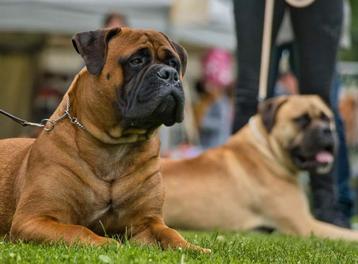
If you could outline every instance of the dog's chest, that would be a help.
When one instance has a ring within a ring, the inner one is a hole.
[[[125,180],[116,183],[109,187],[105,196],[98,197],[94,196],[92,200],[92,206],[87,217],[85,225],[96,231],[102,232],[104,228],[108,233],[108,230],[119,231],[123,229],[129,225],[133,225],[148,213],[154,208],[160,209],[162,205],[163,190],[161,184],[160,176],[159,174],[146,179],[144,182],[136,180],[133,174]]]
[[[131,156],[130,151],[129,153],[125,147],[113,153],[107,153],[107,156],[101,160],[100,164],[97,167],[95,171],[96,177],[106,182],[111,182],[111,186],[115,183],[117,179],[129,172],[132,168],[133,164],[128,161]]]
[[[89,208],[87,215],[84,219],[84,225],[91,227],[96,226],[99,231],[103,231],[103,229],[119,230],[124,227],[134,224],[147,214],[154,208],[160,209],[162,205],[163,188],[159,171],[159,162],[155,148],[153,151],[135,151],[136,154],[134,158],[128,151],[124,157],[123,152],[119,154],[120,162],[111,162],[110,159],[106,161],[107,166],[98,166],[102,169],[96,175],[98,185],[92,185],[93,194],[88,202]],[[114,160],[118,160],[118,155]]]
[[[130,216],[132,211],[126,206],[119,206],[112,203],[104,207],[93,210],[87,220],[86,226],[87,226],[93,231],[99,234],[114,233],[119,234],[124,231],[125,231],[127,226],[132,225],[127,220],[132,218]]]
[[[87,217],[85,219],[85,223],[82,223],[86,226],[90,227],[93,231],[98,232],[102,232],[106,231],[107,233],[108,225],[109,227],[108,222],[113,222],[112,218],[113,219],[117,219],[117,222],[121,221],[122,215],[125,215],[127,210],[126,207],[122,206],[115,205],[115,204],[111,199],[107,202],[98,203],[94,203],[94,205],[88,213]]]
[[[93,206],[89,212],[88,211],[88,216],[86,217],[87,221],[87,224],[90,224],[98,220],[111,213],[114,213],[113,203],[110,198],[106,203],[106,201],[100,202],[93,202]]]
[[[113,186],[108,186],[106,189],[102,189],[101,193],[93,192],[89,201],[88,206],[89,210],[87,212],[87,216],[85,217],[86,221],[86,225],[90,225],[102,219],[104,219],[115,215],[119,216],[120,212],[125,211],[125,206],[121,206],[120,199],[119,195],[113,195]]]

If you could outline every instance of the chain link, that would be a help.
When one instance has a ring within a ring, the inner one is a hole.
[[[58,118],[55,120],[45,119],[40,122],[44,125],[44,130],[47,132],[49,132],[53,130],[57,123],[61,121],[67,117],[70,121],[73,124],[82,129],[86,130],[85,126],[80,123],[77,118],[78,117],[73,117],[70,113],[70,100],[68,95],[67,98],[67,102],[66,109],[63,115]]]

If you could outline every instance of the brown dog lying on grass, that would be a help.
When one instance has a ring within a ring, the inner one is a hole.
[[[164,219],[169,226],[186,229],[207,230],[213,229],[226,230],[248,230],[263,226],[275,228],[284,233],[305,236],[312,234],[319,237],[337,239],[358,240],[358,232],[334,226],[314,219],[310,212],[306,197],[298,182],[297,174],[301,170],[314,170],[320,173],[328,172],[332,166],[335,146],[335,131],[332,113],[318,96],[292,96],[290,97],[280,97],[266,101],[261,106],[258,114],[251,119],[248,125],[231,137],[227,143],[222,146],[206,151],[197,158],[177,161],[162,160],[162,171],[166,188],[166,198],[164,206]]]
[[[182,47],[168,39],[164,34],[149,30],[138,30],[126,28],[115,28],[76,34],[73,40],[74,47],[84,59],[86,66],[76,77],[61,103],[46,125],[45,129],[37,139],[6,139],[0,141],[0,234],[10,234],[10,239],[41,242],[64,241],[69,244],[76,242],[95,245],[100,245],[115,241],[102,235],[126,235],[136,242],[144,244],[158,244],[163,248],[186,248],[208,252],[208,250],[193,245],[184,240],[176,231],[166,226],[162,217],[162,209],[164,194],[159,161],[159,141],[156,130],[161,124],[170,125],[182,121],[183,115],[184,96],[181,82],[186,66],[186,53]]]

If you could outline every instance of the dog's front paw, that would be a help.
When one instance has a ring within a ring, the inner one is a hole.
[[[96,239],[93,244],[97,246],[99,246],[112,245],[121,246],[121,244],[118,240],[106,237],[100,237]]]
[[[186,247],[186,249],[187,249],[203,253],[207,254],[212,253],[212,250],[207,248],[203,248],[199,246],[189,243]]]

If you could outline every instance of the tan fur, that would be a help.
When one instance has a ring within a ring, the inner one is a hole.
[[[140,47],[149,47],[157,59],[162,58],[164,49],[174,49],[163,35],[153,31],[142,31],[125,28],[110,41],[106,63],[100,75],[96,76],[89,74],[85,68],[77,75],[63,100],[51,118],[53,121],[64,113],[68,96],[71,103],[71,114],[79,119],[86,126],[87,132],[70,123],[68,119],[60,121],[51,132],[43,131],[37,139],[8,139],[0,141],[0,235],[9,234],[12,240],[22,239],[26,241],[49,242],[63,240],[70,244],[77,242],[99,245],[115,241],[102,235],[107,234],[127,235],[135,241],[146,244],[159,244],[164,248],[176,248],[180,247],[208,251],[187,242],[174,230],[167,227],[162,220],[162,209],[164,194],[161,175],[159,169],[159,140],[156,132],[148,134],[147,131],[137,130],[123,131],[118,120],[118,116],[113,106],[117,97],[116,90],[123,82],[123,72],[118,62],[119,56],[128,56]],[[109,73],[111,78],[106,78]]]
[[[212,229],[227,230],[248,230],[262,226],[273,227],[286,234],[292,234],[306,236],[313,234],[320,237],[336,239],[358,240],[358,232],[338,227],[315,220],[311,214],[304,192],[300,188],[297,177],[297,171],[284,148],[293,138],[301,133],[293,123],[292,119],[306,112],[313,116],[321,110],[332,118],[332,113],[317,96],[292,96],[278,111],[275,124],[270,134],[266,132],[260,115],[256,115],[253,120],[255,128],[249,125],[230,138],[228,142],[222,146],[207,151],[198,157],[193,159],[175,161],[167,160],[162,160],[162,171],[166,188],[166,198],[164,206],[164,219],[168,225],[176,228],[208,230]]]

